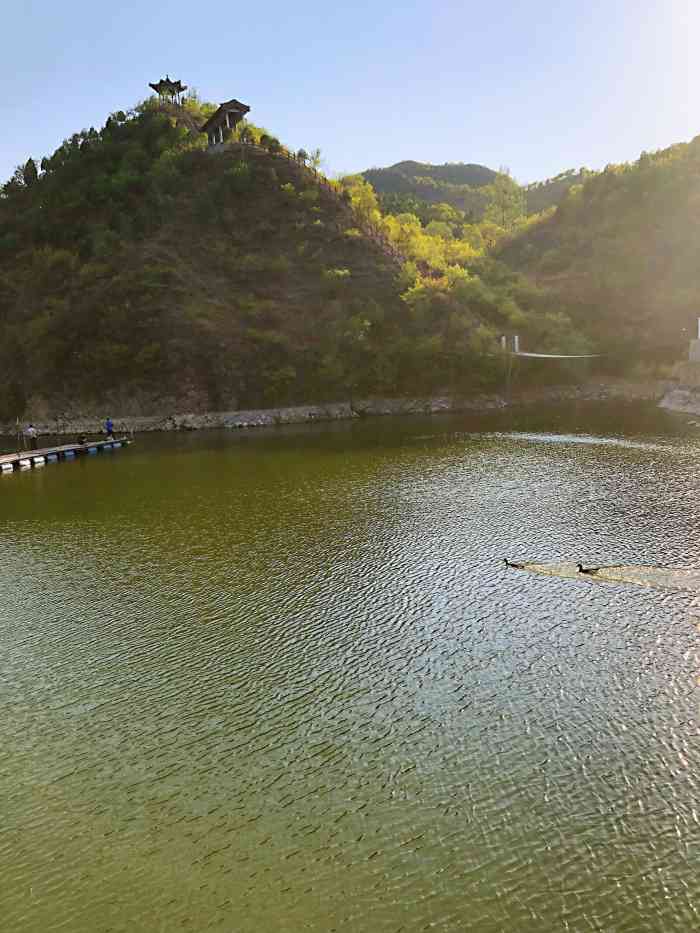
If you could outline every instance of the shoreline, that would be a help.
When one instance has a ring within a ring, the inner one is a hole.
[[[468,397],[444,396],[389,399],[385,398],[371,398],[358,401],[217,412],[163,414],[148,416],[113,416],[116,431],[130,433],[188,431],[219,429],[243,429],[293,424],[316,423],[382,416],[492,411],[538,404],[553,404],[574,401],[654,401],[671,410],[690,410],[673,407],[674,393],[683,392],[686,405],[689,392],[696,397],[697,411],[692,413],[700,414],[700,389],[679,386],[677,382],[659,380],[640,383],[622,382],[589,383],[582,385],[554,386],[524,390],[508,398],[500,394],[484,394]],[[102,434],[103,417],[77,413],[55,419],[34,422],[40,435],[65,436],[76,434]],[[16,425],[0,424],[0,436],[16,437]]]

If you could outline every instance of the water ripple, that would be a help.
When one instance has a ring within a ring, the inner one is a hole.
[[[501,558],[520,555],[551,565],[565,555],[587,563],[676,568],[698,566],[699,479],[692,467],[698,443],[668,432],[617,437],[591,423],[563,436],[544,426],[515,431],[447,419],[428,436],[422,421],[261,435],[255,442],[211,436],[147,441],[123,457],[22,477],[0,489],[0,700],[2,704],[0,782],[5,818],[0,830],[3,926],[18,933],[56,929],[134,933],[158,930],[400,931],[686,930],[698,927],[694,847],[698,832],[698,596],[689,587],[637,588],[618,578],[596,586],[574,575],[546,576],[507,571]]]

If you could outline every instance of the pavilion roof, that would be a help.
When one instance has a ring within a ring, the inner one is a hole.
[[[149,86],[160,95],[167,94],[171,94],[173,95],[181,93],[187,90],[187,86],[182,84],[180,80],[171,80],[167,74],[166,77],[161,79],[155,83],[149,83]]]
[[[206,132],[211,128],[216,126],[224,120],[226,113],[231,112],[237,113],[242,117],[250,111],[249,106],[235,99],[222,103],[217,109],[206,121],[201,128],[200,132]]]

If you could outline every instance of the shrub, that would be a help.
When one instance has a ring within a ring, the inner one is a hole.
[[[322,271],[322,277],[323,289],[326,295],[330,297],[337,297],[346,289],[350,282],[351,278],[350,270],[346,268],[332,268]]]
[[[284,201],[289,204],[293,203],[296,199],[297,194],[294,185],[290,182],[283,184],[280,188]]]
[[[307,206],[313,206],[319,201],[319,191],[315,188],[310,188],[301,192],[299,195],[300,200]]]
[[[249,190],[251,186],[251,173],[250,168],[247,163],[241,160],[237,160],[226,170],[225,175],[226,181],[229,188],[232,192],[238,193],[242,193]]]

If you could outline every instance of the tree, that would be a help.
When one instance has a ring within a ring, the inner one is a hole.
[[[525,214],[525,192],[510,176],[507,171],[500,172],[492,183],[482,189],[488,200],[484,216],[484,220],[495,224],[506,230],[511,230],[516,221]]]
[[[343,188],[350,193],[352,207],[360,223],[368,226],[377,227],[382,219],[378,204],[377,197],[372,186],[360,175],[347,177],[342,180]]]
[[[23,168],[23,178],[24,184],[29,187],[37,182],[38,178],[38,173],[36,164],[32,158],[29,158]]]
[[[250,144],[253,140],[253,134],[249,125],[245,120],[239,123],[237,130],[237,136],[239,141],[243,144]]]
[[[430,236],[434,236],[446,239],[453,239],[453,233],[450,224],[444,221],[437,220],[433,220],[429,222],[425,228],[425,233]]]
[[[300,148],[296,155],[298,161],[305,164],[309,161],[309,155],[305,149]]]

